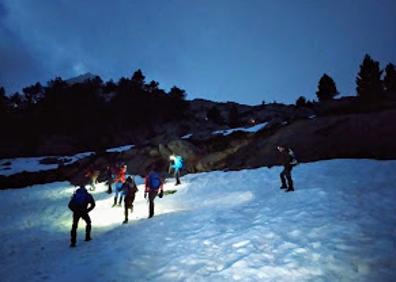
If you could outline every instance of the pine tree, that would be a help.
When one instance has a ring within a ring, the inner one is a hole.
[[[363,62],[360,66],[360,70],[356,79],[356,83],[357,85],[356,90],[359,97],[365,100],[376,100],[380,99],[383,95],[384,91],[383,92],[383,87],[381,79],[382,72],[380,69],[379,62],[374,61],[370,56],[366,54],[364,58]]]
[[[5,94],[5,89],[2,87],[0,87],[0,115],[4,113],[6,110],[7,100],[7,96]]]
[[[296,106],[298,107],[302,107],[306,106],[307,102],[306,98],[302,96],[300,96],[296,101]]]
[[[152,80],[150,83],[145,85],[144,90],[149,93],[151,94],[156,93],[159,89],[159,82]]]
[[[0,87],[0,98],[2,99],[6,97],[5,92],[5,91],[4,87]]]
[[[106,82],[103,88],[103,92],[106,93],[110,93],[115,91],[117,87],[117,85],[112,81],[114,80],[108,80],[110,81]]]
[[[142,89],[145,83],[145,77],[140,69],[137,69],[132,76],[131,80],[132,84],[136,86],[138,89]]]
[[[188,108],[188,104],[185,100],[187,94],[186,94],[185,90],[181,89],[177,86],[173,86],[170,90],[167,96],[168,96],[169,106],[168,106],[172,116],[171,118],[182,118],[187,112]]]
[[[335,96],[339,95],[339,93],[336,87],[336,85],[333,79],[325,73],[321,78],[319,81],[318,87],[318,91],[316,92],[317,98],[318,96],[319,101],[325,101],[332,100]]]
[[[29,105],[35,104],[40,101],[43,97],[44,89],[40,83],[41,82],[37,82],[36,84],[23,88],[23,92],[25,97],[28,104]]]
[[[385,71],[385,75],[383,83],[384,85],[384,89],[387,94],[396,95],[396,73],[395,66],[392,64],[390,63],[386,66]]]

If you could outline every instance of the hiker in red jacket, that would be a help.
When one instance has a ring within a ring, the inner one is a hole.
[[[113,207],[116,206],[117,202],[118,196],[120,196],[118,203],[118,206],[121,206],[121,204],[123,197],[122,187],[125,182],[126,178],[127,167],[126,164],[123,164],[119,169],[116,174],[116,176],[114,180],[115,186],[115,195],[114,200]]]

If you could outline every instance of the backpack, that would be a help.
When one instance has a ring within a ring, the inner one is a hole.
[[[74,193],[69,203],[68,207],[73,211],[80,211],[85,210],[87,205],[89,201],[87,192],[80,188]]]
[[[290,163],[291,165],[295,165],[294,166],[298,164],[298,162],[296,158],[295,153],[290,149],[289,148],[288,152],[290,160],[289,164]]]
[[[176,156],[175,162],[174,164],[175,168],[179,169],[179,170],[183,168],[183,160],[181,156]]]
[[[148,183],[149,188],[154,190],[158,190],[161,185],[161,181],[160,176],[159,174],[155,172],[151,172],[148,177]]]

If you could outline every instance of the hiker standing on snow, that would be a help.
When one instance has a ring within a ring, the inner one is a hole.
[[[285,192],[290,192],[294,191],[293,181],[292,179],[291,172],[293,167],[298,163],[295,157],[295,155],[293,151],[289,148],[284,146],[278,145],[277,148],[281,155],[281,163],[284,167],[284,168],[280,174],[281,182],[282,183],[280,188],[282,189],[286,189]]]
[[[147,198],[147,194],[148,194],[149,206],[149,217],[147,218],[150,218],[154,216],[154,199],[158,194],[161,198],[163,194],[163,182],[161,178],[160,174],[158,171],[158,165],[154,165],[153,168],[148,174],[145,178],[145,189],[144,198]]]
[[[112,193],[113,174],[112,169],[110,165],[108,165],[107,167],[106,165],[105,175],[106,183],[108,186],[108,188],[107,193],[110,194]]]
[[[138,190],[138,189],[135,182],[132,177],[128,176],[125,182],[122,187],[123,192],[125,196],[124,205],[124,216],[125,214],[124,224],[128,222],[128,216],[129,210],[130,208],[132,214],[133,210],[133,203],[135,199],[135,195]]]
[[[183,160],[181,156],[177,155],[171,155],[170,158],[171,163],[169,169],[169,174],[173,170],[174,177],[176,178],[176,182],[175,185],[177,185],[181,184],[180,179],[180,173],[183,166]]]
[[[115,185],[115,193],[114,202],[112,207],[116,206],[118,197],[119,196],[118,206],[121,206],[121,203],[123,198],[123,194],[122,187],[125,182],[126,178],[126,174],[127,168],[126,164],[123,164],[119,169],[117,173],[114,181]]]
[[[95,206],[95,201],[91,194],[86,190],[85,186],[80,186],[75,192],[72,197],[68,205],[69,209],[73,211],[73,220],[71,232],[71,242],[70,247],[75,247],[76,243],[78,223],[81,217],[86,223],[86,232],[85,241],[91,241],[91,220],[89,216],[89,212],[93,210]]]
[[[86,173],[85,176],[86,177],[89,179],[89,185],[92,186],[88,189],[91,191],[95,191],[96,190],[96,186],[97,180],[99,176],[100,172],[99,170],[96,170],[91,167],[90,167]]]

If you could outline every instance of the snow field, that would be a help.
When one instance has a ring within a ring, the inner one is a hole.
[[[395,161],[349,160],[333,160],[299,165],[293,171],[297,192],[285,193],[279,189],[279,167],[268,169],[264,168],[234,172],[213,172],[182,176],[182,186],[173,186],[174,179],[168,179],[164,190],[178,189],[177,193],[156,200],[156,216],[147,220],[148,208],[143,195],[142,179],[138,178],[139,187],[134,210],[127,225],[122,225],[123,208],[111,208],[113,196],[105,193],[107,188],[101,183],[93,193],[98,206],[90,213],[93,223],[92,242],[83,242],[85,223],[80,221],[76,248],[72,249],[68,247],[72,213],[66,207],[74,188],[65,182],[39,185],[24,189],[0,191],[3,202],[0,215],[2,226],[0,233],[1,242],[0,275],[2,281],[251,281],[395,281],[396,219]]]

